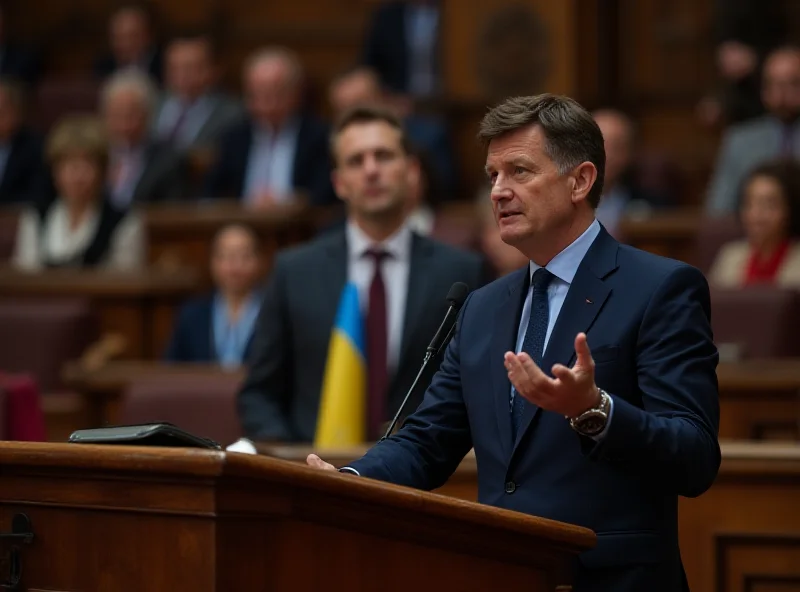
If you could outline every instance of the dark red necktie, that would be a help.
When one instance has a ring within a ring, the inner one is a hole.
[[[373,278],[370,285],[366,329],[368,377],[367,424],[368,437],[372,440],[378,439],[381,435],[381,429],[386,420],[386,404],[388,381],[388,364],[387,360],[388,342],[388,330],[386,296],[386,292],[382,274],[382,263],[390,255],[383,251],[370,250],[365,254],[375,262]]]

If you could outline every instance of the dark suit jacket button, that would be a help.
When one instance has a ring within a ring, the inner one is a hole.
[[[515,492],[517,485],[512,481],[510,481],[505,483],[505,491],[507,494],[511,494]]]

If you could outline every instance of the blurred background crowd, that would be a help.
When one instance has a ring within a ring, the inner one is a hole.
[[[21,381],[32,389],[43,423],[18,410],[6,413],[0,437],[64,439],[74,428],[167,415],[227,442],[246,432],[267,437],[230,403],[246,366],[261,305],[279,251],[349,228],[359,213],[359,187],[333,184],[331,170],[352,166],[330,140],[336,119],[358,106],[378,106],[402,124],[402,167],[384,181],[395,194],[402,227],[475,263],[474,287],[526,264],[520,253],[499,240],[483,169],[483,152],[474,137],[485,109],[508,95],[552,92],[571,95],[591,110],[604,135],[607,158],[605,189],[596,217],[621,241],[696,264],[708,275],[714,301],[714,326],[723,361],[792,358],[800,349],[789,330],[800,317],[800,164],[800,47],[797,42],[798,6],[788,0],[504,2],[336,0],[275,3],[162,1],[124,4],[103,0],[73,2],[5,0],[0,6],[0,365],[7,394]],[[308,427],[316,415],[314,399],[288,379],[280,389],[281,413]],[[410,303],[423,298],[443,302],[444,297],[408,273],[386,284]],[[283,333],[281,359],[299,355],[293,320]],[[777,418],[780,437],[798,436],[796,418]],[[176,393],[182,389],[201,399],[209,389],[210,408],[184,402]],[[308,429],[271,434],[289,441],[309,441]],[[274,308],[262,324],[280,324],[291,310]],[[310,391],[319,390],[324,360],[314,365]],[[280,288],[288,302],[303,297],[290,284]],[[331,326],[323,326],[318,342],[326,345]]]
[[[370,408],[367,440],[375,440],[397,408],[446,309],[445,295],[454,280],[474,288],[527,264],[521,254],[499,240],[476,130],[488,107],[510,96],[550,92],[572,96],[592,112],[604,136],[608,166],[597,218],[621,242],[689,262],[704,271],[711,287],[713,330],[720,353],[721,440],[778,440],[788,445],[774,458],[747,451],[756,466],[745,477],[764,489],[735,488],[724,448],[722,476],[710,493],[716,513],[680,526],[686,572],[711,586],[713,572],[750,564],[769,587],[730,588],[718,578],[716,590],[800,590],[796,510],[800,429],[800,107],[800,3],[790,0],[261,0],[163,0],[135,3],[101,0],[0,0],[0,439],[64,441],[74,429],[165,420],[226,445],[245,435],[260,443],[298,446],[313,441],[332,328],[345,279],[355,283],[364,324]],[[753,554],[729,562],[718,534],[744,531]]]

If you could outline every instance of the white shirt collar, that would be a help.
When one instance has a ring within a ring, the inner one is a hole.
[[[413,233],[407,224],[403,224],[395,233],[382,242],[377,243],[371,239],[352,221],[348,221],[346,228],[346,234],[349,256],[351,260],[361,258],[371,249],[381,250],[390,254],[393,259],[399,261],[410,260],[410,256]]]
[[[572,243],[553,258],[545,267],[549,271],[555,276],[567,284],[571,284],[579,266],[592,244],[599,234],[601,229],[600,223],[595,219],[589,227]],[[532,261],[529,264],[531,277],[541,267]]]

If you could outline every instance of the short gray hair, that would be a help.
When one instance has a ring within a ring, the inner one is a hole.
[[[539,124],[546,138],[544,149],[546,153],[557,166],[560,174],[564,174],[584,162],[591,162],[597,170],[597,178],[588,195],[589,204],[596,208],[602,195],[605,169],[605,151],[602,133],[590,113],[578,103],[569,97],[550,94],[509,98],[489,111],[481,122],[478,137],[486,147],[494,139],[522,128]]]
[[[245,64],[244,69],[245,74],[248,74],[253,67],[267,61],[279,61],[284,63],[289,71],[290,77],[290,82],[296,87],[300,87],[304,80],[304,70],[300,59],[296,53],[288,48],[277,46],[260,48],[249,56]]]
[[[157,91],[155,86],[151,79],[147,75],[134,70],[122,70],[109,78],[104,84],[101,95],[101,106],[104,111],[109,101],[118,92],[130,90],[138,94],[148,116],[154,112],[157,99]]]

